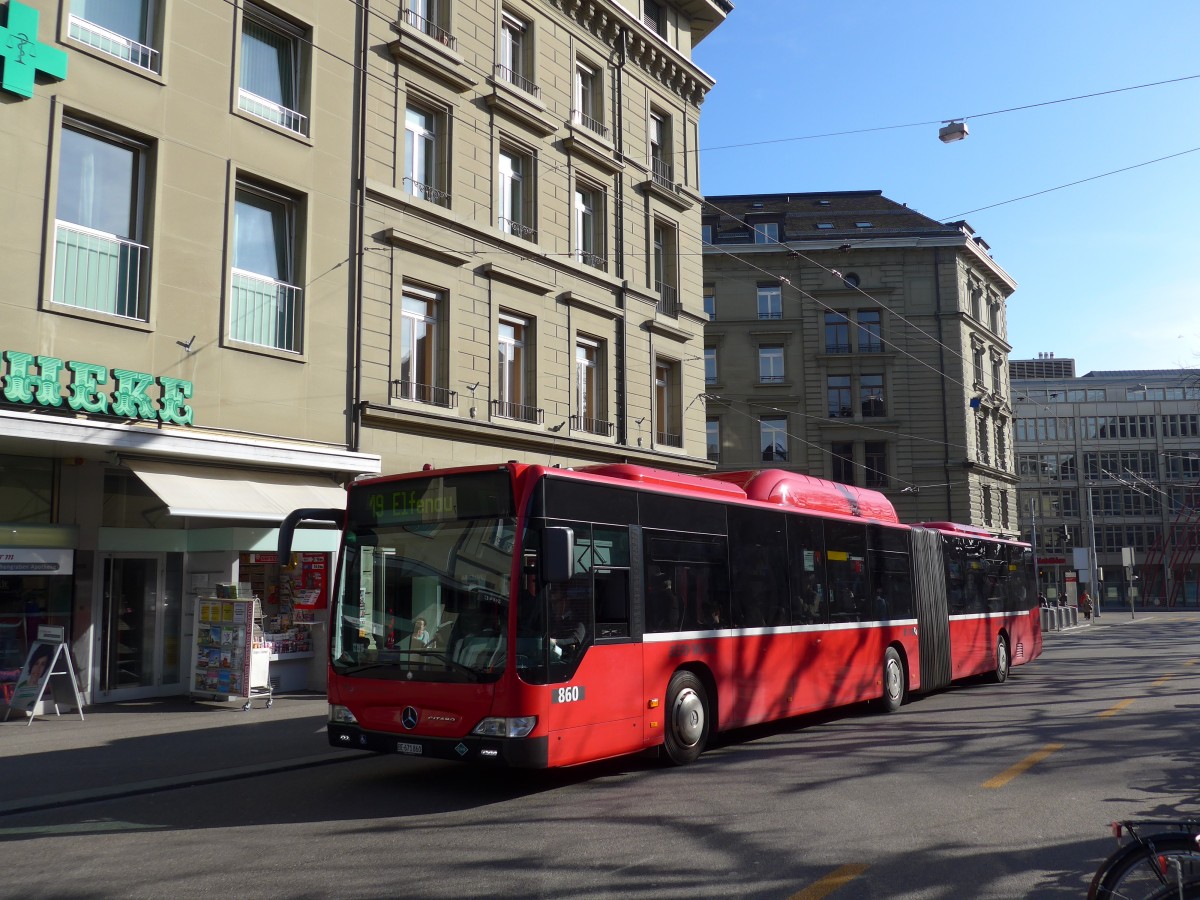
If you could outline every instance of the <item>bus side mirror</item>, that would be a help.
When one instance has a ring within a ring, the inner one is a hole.
[[[541,576],[545,582],[568,582],[574,573],[574,537],[571,527],[545,527],[542,532],[541,563]]]

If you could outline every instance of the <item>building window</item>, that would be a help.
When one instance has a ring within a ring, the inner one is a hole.
[[[403,180],[403,188],[407,194],[447,207],[450,197],[444,188],[443,166],[439,156],[443,142],[440,138],[441,117],[436,113],[418,106],[409,105],[406,109],[405,130],[405,156]]]
[[[496,69],[498,77],[522,91],[536,97],[540,97],[540,89],[536,84],[533,77],[533,51],[529,23],[505,11],[502,18],[500,36],[500,59]]]
[[[721,441],[720,436],[720,420],[716,418],[709,418],[706,422],[706,451],[708,460],[715,462],[720,462],[720,457]]]
[[[862,374],[859,379],[860,404],[863,417],[881,417],[886,416],[886,409],[884,385],[884,376],[880,374]]]
[[[847,376],[827,376],[827,402],[829,418],[851,418],[853,414],[851,398],[851,377]]]
[[[71,38],[138,67],[156,73],[161,71],[159,51],[151,46],[155,39],[157,0],[127,0],[123,2],[108,0],[72,0],[68,33]]]
[[[994,441],[997,467],[1001,469],[1007,470],[1007,466],[1008,454],[1006,437],[1007,429],[1006,423],[1001,420],[994,423]]]
[[[758,348],[759,382],[763,384],[780,384],[784,382],[785,375],[784,366],[784,349],[782,345],[763,345]]]
[[[649,152],[652,177],[655,182],[669,189],[674,190],[671,137],[671,119],[668,114],[652,109],[649,122]]]
[[[655,413],[656,443],[665,446],[682,447],[682,415],[680,407],[680,374],[678,362],[656,359],[655,370]]]
[[[611,425],[605,418],[603,374],[603,341],[579,335],[576,341],[576,391],[575,404],[577,417],[573,425],[580,430],[593,434],[611,435]]]
[[[457,50],[457,40],[448,32],[448,3],[443,0],[405,0],[403,14],[403,19],[405,23],[453,50]]]
[[[1001,489],[999,493],[1000,501],[1000,528],[1007,529],[1010,521],[1009,498],[1009,491]]]
[[[531,393],[530,378],[533,362],[529,350],[531,331],[530,319],[503,313],[499,317],[497,345],[497,399],[495,403],[497,416],[534,423],[539,420],[539,411],[534,408]]]
[[[758,223],[752,227],[753,243],[758,244],[774,244],[779,242],[779,223],[771,222]]]
[[[757,299],[758,319],[763,320],[773,320],[782,319],[782,291],[780,283],[773,284],[761,284],[757,286]]]
[[[608,139],[609,133],[607,128],[603,123],[604,108],[600,74],[597,68],[578,60],[575,67],[572,123],[584,127],[603,138]]]
[[[233,251],[233,266],[231,275],[230,337],[235,340],[291,352],[300,352],[302,348],[302,292],[297,275],[296,255],[298,244],[296,229],[298,205],[295,200],[245,183],[239,183],[235,195]]]
[[[702,223],[702,244],[715,244],[715,236],[716,226],[711,223]]]
[[[846,314],[839,312],[825,312],[824,317],[824,328],[825,352],[840,354],[849,353],[851,349],[849,328],[850,324]]]
[[[534,220],[534,186],[532,177],[533,167],[533,156],[511,149],[500,149],[498,164],[498,223],[502,232],[526,240],[535,241],[537,236]]]
[[[147,145],[80,123],[64,120],[61,137],[54,245],[52,302],[142,321],[148,320],[149,247],[143,242],[147,207],[147,168],[149,152]]]
[[[606,268],[606,261],[604,241],[605,230],[603,225],[605,206],[605,196],[603,191],[583,185],[578,185],[575,192],[574,209],[574,239],[576,260],[581,263],[602,270]]]
[[[833,442],[830,447],[831,465],[831,480],[846,484],[855,484],[854,469],[854,448],[852,442]]]
[[[716,384],[718,380],[717,351],[715,347],[706,347],[704,351],[705,379],[706,385]]]
[[[643,24],[652,31],[661,36],[666,37],[665,20],[665,11],[661,3],[656,0],[643,0]]]
[[[677,316],[679,311],[677,271],[677,236],[675,227],[656,221],[653,227],[653,257],[655,290],[659,297],[658,311],[671,316]]]
[[[993,391],[999,394],[1003,394],[1003,376],[1004,362],[1002,358],[994,355],[992,358],[991,372]]]
[[[974,344],[972,346],[974,382],[977,386],[985,387],[985,351],[982,345]]]
[[[857,315],[858,332],[857,330],[858,348],[859,353],[878,353],[883,351],[883,347],[881,327],[881,313],[877,310],[858,310]]]
[[[244,13],[241,40],[239,109],[293,132],[308,135],[308,121],[301,108],[304,91],[304,31],[289,23],[256,7],[247,6]]]
[[[986,464],[990,462],[989,456],[988,423],[985,416],[981,415],[977,417],[976,426],[976,456],[978,461]]]
[[[982,491],[983,514],[984,524],[987,526],[993,526],[992,490],[990,486],[983,486]]]
[[[887,443],[880,441],[869,441],[864,443],[865,486],[872,488],[886,488],[888,484],[887,463]]]
[[[780,416],[764,417],[760,419],[760,448],[763,461],[788,461],[788,445],[787,422],[786,417]]]
[[[703,291],[703,297],[704,311],[709,321],[716,320],[715,297],[715,288],[711,285],[705,285]]]
[[[439,320],[445,305],[441,293],[405,284],[403,291],[400,330],[400,378],[397,387],[400,398],[441,406],[450,406],[450,392],[445,389],[441,371],[441,357]]]

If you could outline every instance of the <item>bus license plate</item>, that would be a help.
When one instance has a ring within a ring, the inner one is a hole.
[[[398,753],[412,755],[423,755],[423,745],[411,743],[397,742],[396,749]]]

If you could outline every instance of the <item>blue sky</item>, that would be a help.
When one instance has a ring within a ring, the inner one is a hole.
[[[736,0],[733,14],[696,49],[696,62],[718,82],[701,109],[701,188],[706,194],[873,189],[938,220],[965,217],[1019,287],[1009,302],[1008,327],[1013,358],[1032,358],[1045,351],[1077,359],[1077,371],[1200,367],[1200,78],[971,120],[969,138],[947,145],[937,139],[939,121],[1200,74],[1200,1],[1148,0],[1144,3],[1024,0],[987,4],[933,0],[809,2],[805,0]],[[1182,156],[979,212],[968,211],[1178,153]],[[869,133],[721,149],[706,148],[930,121],[934,124]]]

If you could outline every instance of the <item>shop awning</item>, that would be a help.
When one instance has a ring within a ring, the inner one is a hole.
[[[172,516],[182,516],[270,521],[280,521],[293,510],[303,508],[346,508],[346,491],[331,479],[295,473],[275,473],[233,468],[190,466],[160,461],[124,459],[124,463],[166,504]]]

